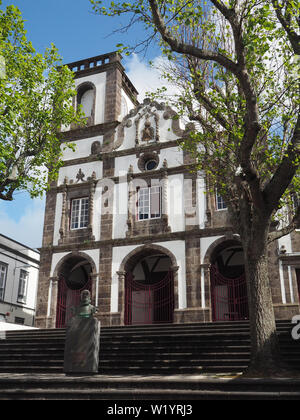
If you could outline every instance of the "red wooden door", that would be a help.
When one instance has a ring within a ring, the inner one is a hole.
[[[168,323],[173,322],[174,302],[174,290],[173,273],[170,271],[163,280],[160,281],[153,284],[144,284],[134,280],[132,273],[127,273],[125,281],[125,325],[145,324]]]
[[[70,289],[67,285],[64,278],[62,276],[59,281],[58,288],[57,313],[56,311],[56,328],[65,328],[68,323],[73,316],[75,312],[75,308],[79,305],[81,292],[84,290],[89,290],[91,293],[91,279],[80,289],[74,290]]]
[[[296,269],[296,275],[298,288],[299,300],[300,302],[300,269]]]
[[[215,265],[211,265],[211,289],[212,313],[213,321],[236,321],[249,319],[249,315],[247,291],[246,279],[244,274],[240,277],[231,279],[224,276],[220,273]]]

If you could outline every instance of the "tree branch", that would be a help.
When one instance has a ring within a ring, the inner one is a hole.
[[[291,222],[289,225],[277,231],[270,232],[268,236],[268,241],[269,243],[282,237],[287,235],[292,232],[300,226],[300,206],[298,206],[297,209],[296,213]]]
[[[202,127],[207,131],[211,133],[215,133],[215,131],[213,127],[203,118],[200,112],[196,114],[194,113],[189,115],[189,118],[190,120],[199,122]]]
[[[163,40],[171,47],[173,51],[178,53],[190,55],[200,59],[213,61],[219,64],[229,70],[236,75],[238,74],[238,69],[237,64],[225,56],[219,53],[215,53],[210,51],[201,49],[192,45],[181,42],[172,36],[166,26],[163,18],[159,10],[158,5],[156,0],[148,0],[152,13],[153,21]]]
[[[283,13],[283,5],[279,4],[278,0],[272,0],[273,7],[274,9],[278,19],[285,30],[291,43],[293,49],[295,53],[295,54],[300,55],[300,36],[292,29],[291,24],[291,16],[289,12],[287,10],[285,16]],[[287,7],[288,9],[288,4]],[[299,14],[299,9],[298,12]]]
[[[276,208],[280,198],[291,182],[299,166],[298,162],[300,153],[300,115],[298,112],[298,117],[294,132],[292,139],[282,160],[276,171],[271,179],[265,187],[263,193],[270,211],[274,208]]]
[[[194,94],[199,103],[203,105],[204,107],[210,114],[226,131],[230,131],[230,125],[223,115],[222,115],[205,94],[201,92],[201,86],[198,90],[196,85],[194,92]]]

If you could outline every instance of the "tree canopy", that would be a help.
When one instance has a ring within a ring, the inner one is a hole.
[[[12,201],[14,192],[20,190],[27,190],[32,197],[42,194],[56,176],[61,163],[61,142],[59,134],[62,126],[68,126],[72,123],[79,123],[81,117],[72,106],[72,98],[75,94],[72,72],[65,66],[61,66],[61,59],[55,46],[51,45],[43,54],[37,53],[32,44],[27,38],[23,20],[19,9],[12,5],[3,10],[0,2],[0,199]]]
[[[167,0],[140,0],[133,2],[110,2],[110,6],[104,6],[102,1],[90,0],[96,13],[106,16],[129,15],[128,23],[121,30],[128,30],[136,24],[142,24],[145,30],[145,39],[137,43],[139,47],[147,47],[156,39],[171,62],[164,75],[179,87],[180,93],[174,98],[178,112],[196,123],[192,134],[184,140],[184,146],[193,154],[196,163],[195,167],[204,171],[209,189],[217,188],[227,203],[233,229],[239,235],[244,253],[250,317],[251,343],[251,361],[248,373],[269,375],[280,370],[280,353],[278,344],[272,296],[270,288],[268,250],[271,242],[293,231],[300,221],[300,211],[299,200],[294,200],[296,207],[293,213],[288,210],[286,220],[279,216],[291,207],[290,195],[296,196],[299,192],[300,115],[299,110],[299,60],[300,56],[299,29],[299,0]],[[127,54],[135,48],[119,45]]]
[[[196,131],[184,144],[197,158],[200,168],[205,169],[228,203],[233,215],[239,214],[239,198],[249,197],[256,210],[272,217],[287,203],[291,204],[290,195],[299,191],[299,123],[299,62],[300,56],[299,33],[299,1],[228,0],[194,1],[173,0],[169,1],[151,0],[141,0],[130,3],[112,1],[108,7],[103,6],[103,1],[90,0],[96,12],[108,16],[130,15],[129,23],[122,28],[127,30],[137,23],[143,24],[145,29],[145,40],[138,45],[146,47],[157,37],[163,52],[171,61],[170,68],[164,71],[165,77],[178,86],[181,92],[173,100],[180,113],[196,123]],[[294,229],[299,220],[298,212],[291,225],[282,234]],[[124,51],[131,52],[137,46],[118,45]],[[270,235],[270,240],[279,237],[278,233]]]

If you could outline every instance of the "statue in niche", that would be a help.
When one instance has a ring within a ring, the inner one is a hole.
[[[154,130],[152,126],[151,128],[151,124],[148,118],[145,122],[145,127],[142,132],[142,141],[148,142],[154,138]]]
[[[101,143],[98,141],[96,141],[92,143],[91,149],[91,153],[92,155],[96,155],[101,153]]]

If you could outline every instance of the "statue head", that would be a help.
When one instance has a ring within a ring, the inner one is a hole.
[[[89,290],[84,290],[81,292],[80,299],[80,303],[76,310],[76,313],[77,317],[82,318],[89,318],[93,316],[93,314],[98,310],[92,305],[91,304],[91,294]]]
[[[90,292],[89,290],[83,290],[81,293],[81,304],[90,304],[91,301]]]

